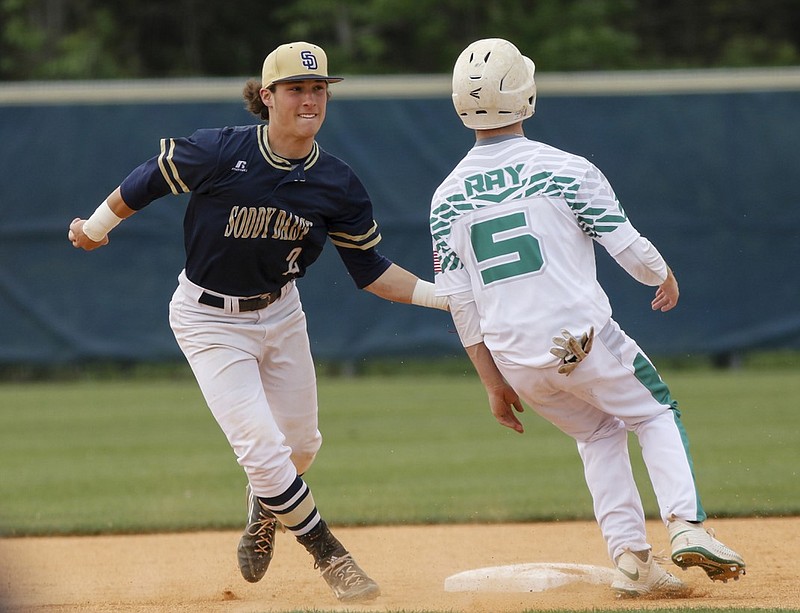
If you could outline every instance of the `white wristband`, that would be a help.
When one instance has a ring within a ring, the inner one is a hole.
[[[111,209],[107,200],[104,200],[90,217],[86,221],[83,226],[83,233],[90,239],[95,242],[101,242],[111,230],[119,224],[123,219],[117,216]]]
[[[448,299],[446,296],[435,296],[435,284],[419,279],[418,280],[412,294],[411,303],[416,305],[444,310],[449,310]]]

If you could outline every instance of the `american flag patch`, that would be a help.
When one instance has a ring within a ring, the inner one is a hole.
[[[437,251],[433,250],[433,264],[434,274],[442,274],[442,269],[441,260]]]

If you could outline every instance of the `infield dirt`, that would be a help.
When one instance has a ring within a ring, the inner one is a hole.
[[[309,609],[333,611],[427,611],[515,613],[528,610],[586,609],[733,608],[774,608],[800,610],[800,518],[718,520],[707,522],[721,540],[741,553],[747,562],[747,575],[738,582],[712,583],[700,569],[680,570],[669,563],[665,564],[694,589],[690,597],[678,600],[617,600],[607,587],[578,583],[539,593],[444,592],[444,581],[450,575],[476,568],[538,562],[610,565],[596,524],[589,522],[366,527],[333,529],[363,567],[382,586],[383,596],[368,605],[341,605],[334,599],[306,552],[288,534],[278,533],[275,558],[266,577],[259,584],[248,584],[239,576],[235,553],[239,532],[213,532],[128,536],[0,538],[0,610],[12,612],[186,612],[235,613],[278,612]],[[656,552],[668,552],[666,529],[658,522],[648,522],[648,534]]]

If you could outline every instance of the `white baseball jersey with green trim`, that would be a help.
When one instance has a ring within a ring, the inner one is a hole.
[[[636,432],[664,522],[674,516],[691,521],[706,519],[696,488],[680,415],[668,389],[643,351],[612,319],[610,301],[596,279],[594,242],[602,245],[615,260],[641,237],[627,218],[605,176],[586,159],[516,135],[479,141],[434,193],[430,216],[437,295],[472,294],[480,323],[480,335],[505,380],[534,411],[577,441],[596,515],[612,561],[627,549],[641,552],[648,549],[644,512],[628,456],[628,431]],[[558,359],[549,352],[562,327],[578,335],[592,327],[597,331],[592,351],[568,378],[557,371]],[[463,343],[476,342],[472,321],[454,319]],[[653,264],[663,263],[659,254]]]
[[[550,354],[551,340],[563,327],[578,334],[593,325],[598,331],[611,319],[610,301],[596,279],[593,240],[600,244],[614,257],[641,236],[628,220],[604,174],[586,159],[520,136],[507,136],[482,141],[471,149],[433,195],[430,221],[433,240],[436,293],[443,296],[472,290],[480,318],[483,340],[497,361],[535,367],[554,365],[559,360]]]

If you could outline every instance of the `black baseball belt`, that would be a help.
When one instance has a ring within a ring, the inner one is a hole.
[[[239,312],[255,311],[265,308],[278,300],[281,296],[281,289],[273,292],[250,298],[244,298],[234,299],[238,304],[238,308]],[[221,309],[225,309],[225,299],[220,296],[214,295],[204,291],[198,299],[200,303]]]

